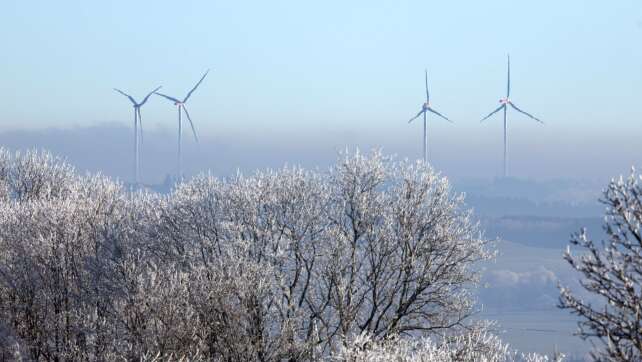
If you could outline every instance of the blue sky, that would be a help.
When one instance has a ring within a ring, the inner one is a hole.
[[[268,143],[277,147],[288,142],[330,151],[343,146],[381,146],[406,158],[421,154],[421,125],[406,125],[406,120],[417,112],[423,100],[423,68],[428,67],[433,105],[456,122],[455,126],[431,118],[430,131],[432,158],[439,169],[463,175],[471,162],[487,164],[490,176],[499,172],[501,161],[501,122],[499,116],[480,126],[478,120],[495,108],[505,86],[505,58],[508,51],[512,59],[512,97],[516,104],[547,122],[543,127],[515,113],[509,121],[509,144],[513,173],[531,177],[569,177],[588,167],[595,168],[585,176],[625,171],[631,164],[640,163],[642,124],[642,4],[638,1],[548,1],[526,2],[502,1],[329,1],[319,2],[291,1],[250,2],[82,1],[10,1],[4,4],[0,17],[3,50],[0,59],[0,97],[4,111],[0,131],[52,127],[75,127],[110,122],[131,123],[131,108],[110,89],[115,86],[139,96],[159,84],[169,94],[182,96],[208,67],[213,69],[200,90],[191,99],[190,112],[205,140],[238,139],[249,144]],[[175,130],[176,122],[172,106],[158,97],[142,110],[148,129]]]

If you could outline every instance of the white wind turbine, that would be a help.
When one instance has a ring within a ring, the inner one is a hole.
[[[424,162],[428,163],[428,148],[427,125],[427,112],[430,112],[452,123],[452,121],[431,107],[430,102],[430,98],[428,84],[427,70],[425,70],[425,82],[426,100],[421,109],[417,114],[407,122],[409,123],[416,119],[423,114],[423,156]]]
[[[178,99],[167,95],[156,92],[154,93],[167,99],[173,102],[176,107],[177,105],[178,115],[178,135],[177,168],[178,178],[182,180],[182,158],[181,154],[182,116],[183,111],[189,121],[193,134],[196,141],[198,144],[198,137],[193,123],[188,111],[186,107],[186,103],[192,94],[198,87],[202,82],[207,75],[209,71],[208,69],[196,84],[188,93],[182,101]]]
[[[507,90],[506,97],[499,100],[500,106],[485,117],[480,121],[482,122],[494,114],[503,109],[503,128],[504,132],[503,145],[504,146],[503,153],[504,156],[503,161],[503,176],[506,177],[507,175],[507,105],[509,105],[515,110],[529,117],[542,124],[544,123],[541,120],[526,112],[517,107],[510,99],[510,57],[508,54],[507,59]]]
[[[140,109],[147,101],[149,97],[161,88],[160,86],[148,93],[140,103],[135,100],[132,96],[120,90],[121,89],[114,88],[115,91],[127,97],[133,105],[134,111],[134,175],[135,183],[139,185],[140,179],[140,150],[143,138],[142,119]]]

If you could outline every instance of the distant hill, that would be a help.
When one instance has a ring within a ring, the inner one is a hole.
[[[581,228],[586,227],[592,236],[597,239],[603,236],[601,225],[605,207],[599,201],[601,190],[606,184],[582,180],[557,180],[539,181],[511,178],[501,178],[492,180],[461,180],[455,183],[455,190],[466,193],[466,204],[473,208],[485,231],[486,238],[508,240],[521,244],[535,247],[562,248],[566,246],[572,233],[578,232]]]

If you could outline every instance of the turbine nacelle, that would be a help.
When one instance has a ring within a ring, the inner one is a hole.
[[[510,103],[510,99],[506,97],[507,98],[501,98],[499,101],[500,104],[505,105]]]
[[[423,107],[424,111],[425,110],[430,108],[430,104],[429,102],[425,102],[422,107]]]

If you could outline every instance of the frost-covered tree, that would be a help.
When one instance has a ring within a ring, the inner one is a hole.
[[[489,331],[487,325],[473,325],[469,330],[462,333],[441,338],[401,338],[397,336],[392,336],[383,340],[374,338],[367,334],[358,335],[337,353],[331,357],[335,361],[358,362],[385,362],[389,361],[406,362],[449,362],[453,361],[472,362],[510,362],[514,361],[525,362],[559,362],[564,360],[564,355],[560,354],[551,357],[534,354],[524,354],[512,349],[495,335]]]
[[[101,356],[105,349],[110,349],[114,346],[115,324],[108,320],[113,317],[114,305],[118,300],[112,281],[115,271],[111,267],[114,262],[114,244],[124,241],[121,233],[126,233],[127,229],[121,222],[121,209],[116,205],[120,200],[111,183],[103,184],[102,180],[88,180],[78,184],[73,197],[53,200],[32,200],[18,204],[8,203],[0,206],[0,246],[3,250],[0,263],[0,274],[2,281],[0,302],[4,320],[9,322],[17,336],[26,341],[34,359],[54,360],[58,359],[83,360],[96,355]]]
[[[74,174],[71,167],[47,153],[29,152],[9,156],[4,179],[10,191],[0,204],[0,316],[11,337],[24,353],[25,360],[110,360],[126,354],[128,347],[125,330],[120,321],[124,318],[120,307],[127,298],[122,292],[126,287],[121,281],[122,269],[129,261],[129,251],[138,246],[133,231],[139,227],[136,206],[141,203],[132,202],[118,185],[101,176],[81,177]]]
[[[64,194],[76,176],[73,167],[59,158],[47,152],[42,152],[34,150],[30,150],[23,153],[17,152],[14,156],[4,149],[0,148],[0,200],[9,200],[23,201],[34,199],[56,198]]]
[[[287,333],[296,345],[320,346],[328,351],[338,348],[350,334],[367,332],[378,338],[415,333],[427,335],[462,327],[472,308],[468,291],[478,279],[471,265],[491,256],[461,197],[452,193],[447,181],[422,164],[394,163],[377,152],[368,157],[359,154],[343,156],[330,172],[323,174],[291,169],[236,178],[222,182],[211,177],[200,177],[182,186],[168,198],[159,226],[159,249],[204,267],[221,257],[222,250],[232,247],[272,274],[270,296],[257,305],[259,316],[256,340],[259,346]]]
[[[471,311],[471,300],[467,291],[477,280],[477,275],[471,268],[473,263],[491,257],[475,223],[471,222],[469,211],[464,208],[462,197],[452,193],[447,180],[422,163],[411,164],[390,162],[377,153],[366,157],[358,154],[342,157],[330,173],[328,181],[329,201],[323,247],[314,292],[309,308],[318,318],[318,326],[327,340],[342,339],[349,334],[366,332],[378,338],[402,334],[431,334],[459,328]]]
[[[593,353],[595,358],[600,360],[629,361],[642,360],[642,231],[640,227],[642,220],[642,177],[633,171],[629,177],[611,181],[604,193],[602,201],[607,207],[604,229],[608,238],[601,242],[594,242],[584,230],[574,236],[570,244],[586,252],[576,256],[568,249],[564,257],[581,275],[580,284],[591,297],[591,302],[581,298],[569,288],[561,288],[560,307],[568,309],[580,317],[578,334],[583,338],[596,339],[602,343]]]
[[[459,195],[453,193],[446,179],[422,163],[394,162],[378,153],[343,155],[328,173],[291,168],[223,179],[203,175],[179,185],[168,196],[126,191],[121,185],[99,176],[77,177],[70,166],[46,153],[11,154],[0,150],[0,263],[0,340],[5,356],[23,356],[28,360],[161,360],[186,359],[237,361],[315,360],[329,358],[350,345],[352,336],[364,334],[375,342],[406,336],[456,335],[468,331],[472,302],[469,292],[479,279],[473,264],[492,255]]]

